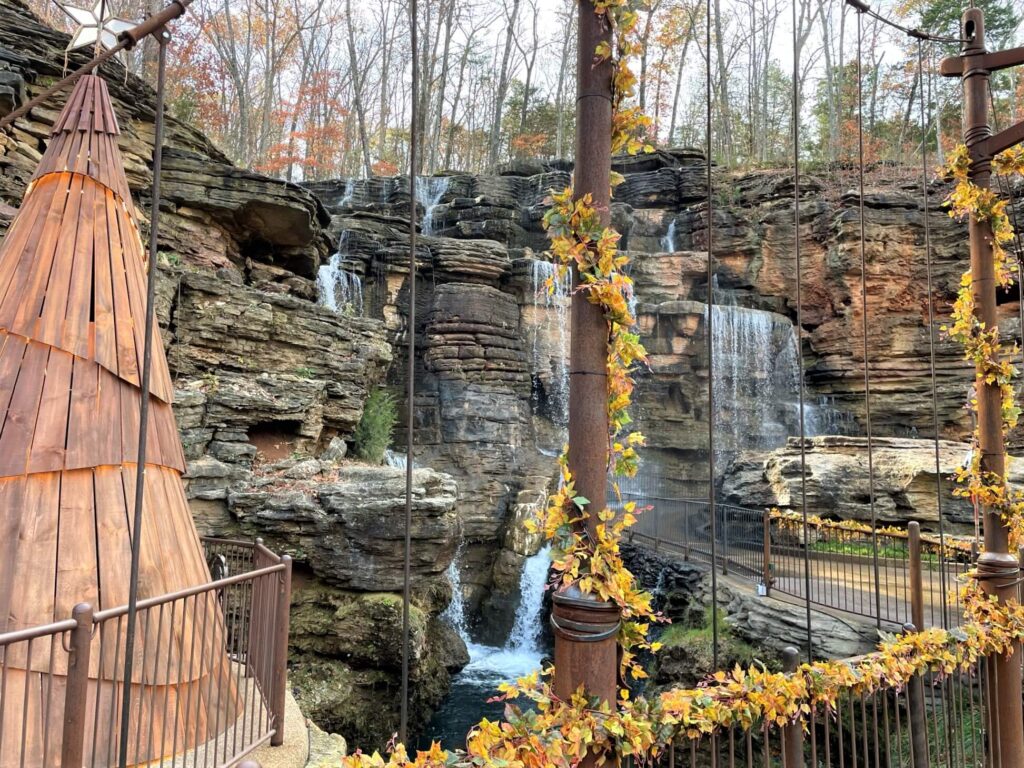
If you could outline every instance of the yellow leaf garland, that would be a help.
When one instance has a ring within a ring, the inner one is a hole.
[[[1016,402],[1013,380],[1018,372],[1009,359],[1017,350],[1016,346],[1008,347],[1000,340],[998,328],[989,328],[976,316],[971,272],[966,270],[962,275],[949,326],[942,327],[949,337],[964,347],[964,359],[975,364],[978,379],[989,385],[997,385],[1001,394],[1001,419],[1004,444],[1007,435],[1018,423],[1020,409]],[[1001,199],[992,189],[979,187],[970,178],[971,156],[965,145],[959,145],[949,155],[945,171],[955,180],[955,187],[945,200],[950,217],[960,220],[969,219],[991,225],[993,257],[997,285],[1002,288],[1012,287],[1017,266],[1016,259],[1005,251],[1005,245],[1014,239],[1014,231],[1006,211],[1007,201]],[[977,429],[972,438],[974,448],[970,464],[955,473],[958,488],[953,493],[961,498],[968,498],[997,513],[1009,529],[1012,548],[1024,543],[1024,493],[1007,487],[1006,478],[982,469]],[[1002,153],[992,160],[992,172],[1003,176],[1024,173],[1024,149],[1017,147]],[[976,401],[972,400],[969,407],[976,408]]]

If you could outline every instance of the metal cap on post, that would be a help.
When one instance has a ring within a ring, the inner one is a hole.
[[[555,680],[555,694],[566,700],[574,693],[578,684],[585,681],[588,694],[609,702],[616,699],[618,656],[617,636],[621,621],[618,607],[593,595],[581,592],[577,586],[553,594],[553,606],[550,623],[555,635],[555,667],[558,673]]]

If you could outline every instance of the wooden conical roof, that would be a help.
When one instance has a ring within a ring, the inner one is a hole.
[[[127,603],[141,398],[140,375],[145,339],[146,290],[145,259],[117,141],[119,130],[104,80],[86,75],[77,84],[54,127],[51,140],[0,250],[0,633],[68,618],[74,605],[88,601],[99,611]],[[159,333],[154,332],[139,590],[140,600],[206,583],[211,579],[183,489],[184,457],[171,407],[173,389]],[[175,708],[177,697],[201,684],[207,692],[224,682],[224,652],[211,646],[203,663],[137,664],[133,675],[139,720],[146,721],[155,706]],[[173,625],[145,628],[144,640],[170,657],[188,641],[197,613],[217,614],[213,598],[182,605]],[[90,674],[97,688],[96,703],[116,700],[119,685],[113,638],[95,638]],[[167,755],[172,742],[180,752],[213,735],[192,716],[191,732],[158,734],[131,756],[136,764]],[[27,658],[10,653],[4,660],[7,683],[38,691],[50,661],[48,648]],[[116,742],[116,718],[104,718],[94,746],[101,754]],[[209,706],[234,707],[231,691],[202,697]],[[3,727],[21,716],[21,707],[5,710]],[[5,748],[0,744],[0,766],[7,766]],[[220,711],[218,721],[226,724],[229,712]]]

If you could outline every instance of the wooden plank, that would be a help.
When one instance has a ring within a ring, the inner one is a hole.
[[[39,213],[44,210],[54,186],[50,183],[25,199],[19,212],[12,223],[0,247],[0,305],[6,295],[31,235],[37,225],[41,226]]]
[[[3,418],[0,422],[0,431],[6,416],[9,406],[14,393],[15,387],[28,346],[27,340],[19,336],[14,336],[0,332],[3,341],[0,350],[0,414],[3,414]]]
[[[71,355],[61,350],[51,349],[48,359],[36,423],[33,431],[31,447],[28,460],[28,472],[60,471],[64,468],[65,448],[67,437],[71,391],[73,360]]]
[[[121,414],[121,390],[123,383],[114,375],[104,369],[98,374],[97,417],[95,429],[99,430],[97,446],[101,446],[102,450],[97,450],[97,456],[117,456],[122,461],[125,453],[122,441]]]
[[[25,473],[27,467],[28,457],[42,393],[45,371],[51,347],[32,341],[25,355],[0,435],[0,476]]]
[[[37,332],[37,322],[40,317],[55,263],[59,274],[62,253],[71,246],[77,226],[77,216],[81,201],[82,177],[71,176],[68,195],[65,199],[66,206],[60,210],[52,206],[48,214],[47,225],[41,236],[27,280],[22,289],[19,305],[9,326],[12,331],[34,338]]]
[[[131,552],[128,518],[120,467],[99,467],[94,470],[94,508],[96,515],[100,585],[99,601],[101,609],[113,608],[127,603],[130,572]],[[105,652],[114,653],[114,642],[109,642]]]
[[[3,300],[0,304],[0,329],[12,330],[15,318],[23,307],[23,303],[28,295],[30,282],[38,267],[36,263],[36,253],[52,249],[68,197],[67,190],[72,177],[65,174],[51,176],[54,187],[45,214],[38,216],[28,243],[19,258],[14,277]]]
[[[62,333],[58,343],[64,350],[85,358],[89,350],[90,315],[92,304],[92,278],[94,254],[97,248],[103,246],[106,235],[105,214],[103,206],[104,190],[92,184],[86,184],[81,212],[82,220],[77,233],[72,263],[69,270],[70,274],[66,311],[61,321]]]
[[[20,530],[25,514],[25,506],[24,502],[26,478],[22,476],[0,479],[0,633],[11,631],[14,627],[10,624],[11,614],[10,610],[11,600],[15,590],[15,582],[17,574],[17,554],[20,538]]]
[[[94,254],[94,276],[93,295],[94,299],[93,322],[94,345],[93,359],[113,373],[117,373],[117,347],[111,265],[109,246],[110,241],[116,234],[116,201],[110,191],[103,194],[107,236],[106,249],[97,249]]]
[[[139,359],[136,346],[135,327],[129,295],[128,275],[124,250],[125,235],[122,218],[124,214],[122,210],[116,208],[113,221],[117,229],[111,228],[110,247],[110,260],[114,302],[113,301],[117,351],[117,366],[114,372],[121,378],[134,384],[139,385]]]
[[[40,281],[41,293],[39,308],[35,315],[38,319],[33,329],[29,325],[25,326],[25,334],[54,346],[61,346],[64,333],[63,328],[68,307],[68,299],[73,272],[73,266],[76,256],[77,240],[86,229],[91,236],[91,225],[86,204],[89,200],[88,191],[83,188],[84,179],[76,175],[72,181],[64,221],[55,246],[49,273],[45,282]]]
[[[119,444],[115,450],[109,438],[110,425],[100,422],[99,393],[99,379],[102,369],[93,361],[75,357],[73,361],[72,387],[68,420],[68,435],[64,469],[74,469],[112,463],[120,456]]]
[[[20,629],[54,621],[54,593],[57,556],[57,521],[60,499],[60,473],[48,472],[25,477],[25,496],[15,561],[14,586],[9,605],[10,627]],[[48,656],[40,660],[33,651],[33,664],[41,663],[43,670],[48,662]]]

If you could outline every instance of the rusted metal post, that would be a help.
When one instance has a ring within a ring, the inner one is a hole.
[[[721,506],[722,512],[722,575],[728,575],[729,552],[728,545],[728,506]]]
[[[964,141],[971,154],[970,176],[973,183],[983,188],[989,188],[992,158],[988,140],[992,135],[988,112],[990,65],[998,66],[999,62],[986,57],[984,15],[980,8],[970,8],[963,13],[961,35],[964,41],[959,72],[962,78],[964,101]],[[996,734],[996,743],[990,745],[995,765],[1006,768],[1024,765],[1024,707],[1022,703],[1022,656],[1019,644],[1009,656],[1000,654],[988,660],[998,684],[991,686],[989,700],[990,734]],[[1003,603],[1016,598],[1019,566],[1016,556],[1009,552],[1009,532],[997,510],[986,507],[982,509],[985,550],[977,560],[977,574],[985,590]],[[996,283],[991,224],[969,218],[969,230],[972,290],[976,316],[986,329],[998,330]],[[998,384],[988,382],[980,369],[975,379],[975,389],[981,471],[990,476],[1005,477],[1005,448],[1003,438],[1001,392]],[[953,70],[944,62],[944,75]]]
[[[911,622],[915,628],[924,628],[924,599],[920,524],[916,521],[911,521],[908,526],[909,574],[911,613]]]
[[[783,768],[800,768],[804,767],[803,732],[803,723],[798,719],[785,725],[782,730],[783,748]],[[782,650],[783,671],[789,673],[795,672],[798,665],[799,651],[795,648],[790,646]]]
[[[765,510],[763,518],[763,564],[762,579],[764,587],[764,595],[768,597],[771,593],[772,576],[771,571],[771,516],[769,510]]]
[[[929,759],[925,712],[925,698],[924,679],[922,675],[917,675],[910,680],[907,686],[911,756],[911,768],[929,768]],[[912,623],[906,623],[903,628],[906,633],[916,633],[918,628]]]
[[[61,750],[61,765],[71,767],[82,766],[84,762],[84,744],[87,714],[87,703],[89,686],[88,679],[92,636],[93,610],[89,604],[82,603],[75,606],[71,615],[77,626],[71,631],[69,640],[68,669],[64,705]]]
[[[574,479],[577,492],[588,500],[588,531],[593,534],[598,523],[598,513],[606,507],[608,459],[607,364],[609,329],[601,307],[590,302],[583,292],[574,292],[571,304],[571,317],[568,467]],[[594,56],[600,46],[612,50],[612,30],[605,12],[598,16],[593,0],[579,0],[578,9],[577,102],[576,157],[574,175],[574,198],[589,197],[604,227],[610,225],[612,96],[613,63],[609,56],[599,60]],[[572,588],[553,595],[552,625],[555,631],[555,692],[565,698],[582,686],[589,695],[610,702],[616,701],[618,668],[617,634],[620,618],[617,606]],[[592,765],[597,757],[589,755],[585,765]],[[573,283],[580,282],[574,267]]]
[[[269,743],[273,746],[280,746],[284,740],[284,728],[287,673],[287,663],[290,617],[290,604],[292,569],[292,558],[286,554],[280,560],[285,567],[280,576],[276,606],[274,650],[272,678],[273,682],[270,706],[274,724],[274,733]]]

